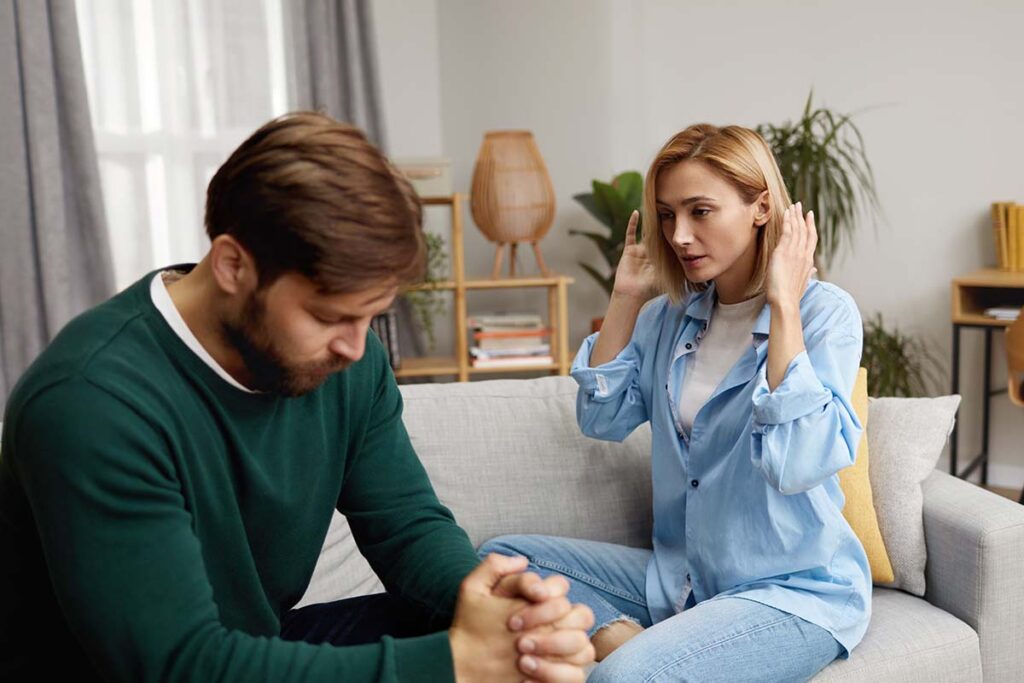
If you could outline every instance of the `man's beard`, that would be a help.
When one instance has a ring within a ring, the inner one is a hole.
[[[272,336],[265,323],[265,302],[254,292],[245,303],[239,320],[222,322],[222,332],[227,341],[240,355],[251,377],[251,390],[291,397],[298,397],[317,389],[332,374],[342,370],[350,364],[342,359],[327,363],[307,363],[296,365],[289,365],[273,341]]]

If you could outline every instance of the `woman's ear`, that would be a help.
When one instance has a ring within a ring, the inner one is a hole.
[[[756,228],[764,227],[769,221],[771,214],[770,196],[767,190],[764,190],[754,202],[755,206],[754,224]]]

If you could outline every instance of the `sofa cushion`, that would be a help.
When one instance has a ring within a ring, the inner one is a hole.
[[[492,537],[510,533],[536,533],[576,537],[649,548],[652,510],[649,457],[651,445],[649,425],[643,425],[621,444],[590,439],[580,432],[575,415],[576,382],[568,377],[547,377],[533,380],[500,380],[455,384],[420,384],[400,386],[405,406],[403,418],[414,448],[424,465],[440,501],[451,509],[475,546]],[[309,587],[298,606],[381,591],[382,586],[356,548],[345,520],[336,513]]]
[[[554,534],[649,548],[652,508],[649,456],[651,446],[649,425],[641,426],[622,444],[594,440],[580,433],[575,414],[576,383],[568,377],[548,377],[532,380],[500,380],[454,385],[416,385],[401,387],[405,403],[405,422],[414,447],[424,464],[441,502],[450,508],[475,545],[497,535],[512,533]]]
[[[889,585],[922,597],[925,593],[926,548],[923,521],[923,496],[921,485],[933,470],[952,429],[960,396],[944,396],[937,398],[879,398],[870,400],[868,438],[871,455],[870,476],[879,523],[895,576],[894,582]]]
[[[982,680],[981,656],[977,633],[963,621],[921,599],[897,590],[874,588],[871,623],[864,639],[847,660],[837,660],[812,679],[815,683],[835,683],[846,681],[927,681],[931,683],[966,683]]]
[[[858,447],[854,464],[839,472],[839,481],[845,497],[845,503],[842,513],[864,547],[868,558],[873,582],[887,584],[893,582],[895,577],[881,533],[874,504],[874,496],[870,480],[870,457],[868,439],[869,417],[866,368],[859,368],[851,402],[864,429]]]

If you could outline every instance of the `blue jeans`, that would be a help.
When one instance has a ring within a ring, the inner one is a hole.
[[[570,581],[569,601],[588,605],[596,616],[591,635],[614,621],[631,620],[646,629],[607,657],[594,669],[587,681],[593,683],[693,681],[741,683],[807,681],[842,653],[842,647],[828,631],[795,616],[752,600],[736,597],[713,598],[696,605],[691,596],[682,612],[653,625],[645,597],[646,568],[652,551],[584,540],[525,535],[498,537],[480,547],[481,557],[491,552],[528,557],[531,570],[545,577],[559,573]]]

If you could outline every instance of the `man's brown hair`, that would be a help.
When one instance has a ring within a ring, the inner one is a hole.
[[[409,283],[421,275],[425,266],[425,244],[422,232],[422,205],[411,186],[359,129],[316,112],[295,112],[267,122],[236,149],[215,174],[207,189],[205,228],[211,240],[224,233],[233,237],[253,255],[258,271],[260,287],[267,286],[284,273],[295,272],[307,276],[327,293],[350,293],[381,282]]]

